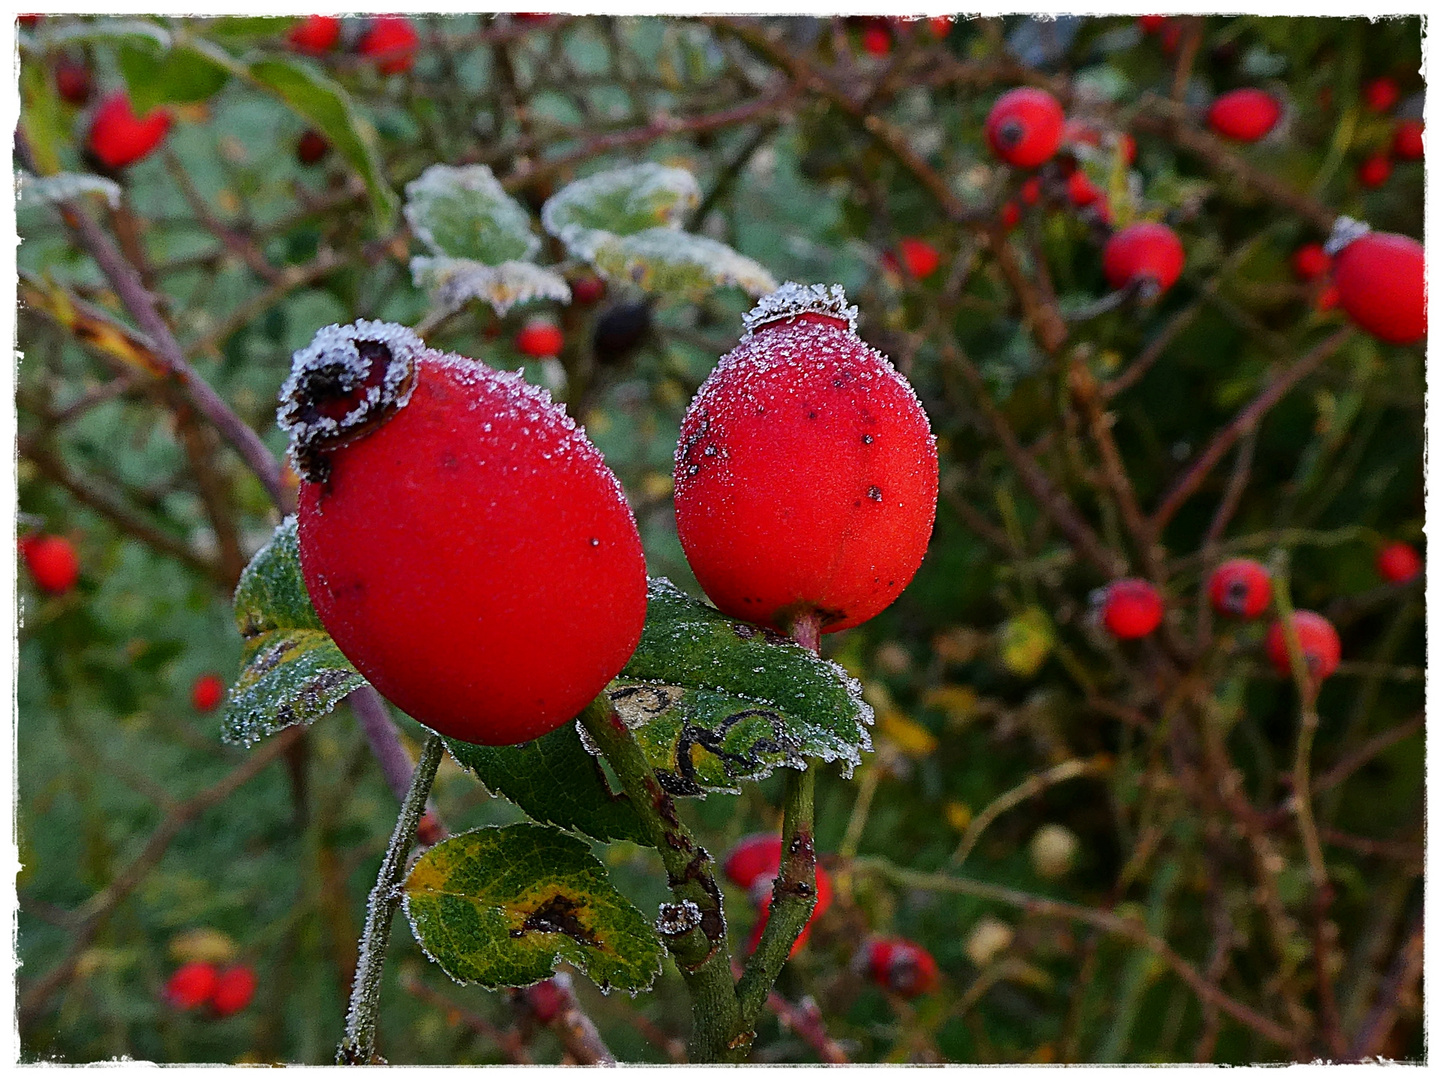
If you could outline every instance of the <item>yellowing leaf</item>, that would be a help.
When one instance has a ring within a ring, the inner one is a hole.
[[[898,747],[902,751],[912,756],[926,756],[934,752],[938,745],[938,740],[929,730],[896,711],[887,711],[880,714],[876,724],[880,734]]]
[[[1046,612],[1036,607],[1031,607],[1008,620],[1001,626],[999,633],[999,649],[1002,662],[1007,669],[1023,678],[1033,677],[1048,657],[1055,643],[1054,631]]]
[[[944,810],[947,822],[951,828],[962,833],[969,825],[973,818],[973,813],[970,807],[964,803],[956,801],[951,801],[946,803]]]
[[[172,939],[169,944],[170,957],[180,962],[201,961],[219,964],[230,963],[238,953],[235,941],[219,930],[202,927],[183,932]]]
[[[945,713],[948,720],[954,724],[961,724],[973,717],[979,698],[975,690],[969,686],[955,685],[945,685],[927,690],[922,698],[922,704],[929,708]]]

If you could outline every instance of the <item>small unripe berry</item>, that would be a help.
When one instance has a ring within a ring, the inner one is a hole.
[[[1033,834],[1029,849],[1032,864],[1040,877],[1049,880],[1060,878],[1071,870],[1079,850],[1079,840],[1072,831],[1059,824],[1051,823],[1043,826]]]
[[[1208,587],[1208,596],[1213,609],[1219,613],[1237,618],[1252,619],[1261,614],[1269,605],[1272,595],[1272,587],[1269,574],[1261,564],[1252,559],[1236,558],[1222,563],[1211,576]]]
[[[111,95],[98,107],[92,119],[88,135],[89,150],[102,165],[112,170],[121,168],[144,158],[159,146],[169,132],[172,121],[170,111],[159,106],[142,117],[136,115],[127,94],[122,91]]]
[[[1169,227],[1159,223],[1141,222],[1129,226],[1111,235],[1103,250],[1102,264],[1106,279],[1112,288],[1121,289],[1140,279],[1147,279],[1145,290],[1157,295],[1169,289],[1178,279],[1184,265],[1184,249],[1178,237]]]
[[[1297,249],[1292,256],[1291,265],[1295,276],[1302,281],[1313,281],[1325,276],[1331,268],[1332,260],[1320,243],[1308,243]]]
[[[322,135],[313,129],[307,129],[301,136],[296,145],[296,158],[303,165],[312,165],[321,161],[329,152],[331,148],[329,141]]]
[[[342,26],[341,21],[338,17],[325,15],[310,15],[291,27],[286,37],[293,50],[311,55],[320,55],[335,47],[340,38]]]
[[[89,67],[83,62],[72,57],[62,57],[56,64],[54,74],[56,90],[61,99],[70,104],[79,106],[84,104],[91,98],[92,82]]]
[[[408,71],[413,65],[419,44],[419,35],[411,20],[401,15],[379,15],[374,17],[368,30],[358,45],[359,53],[374,60],[381,75],[391,75]]]
[[[938,269],[941,259],[935,248],[923,239],[906,237],[900,240],[898,246],[900,264],[904,266],[910,275],[919,280],[925,279]]]
[[[453,738],[490,745],[517,743],[538,737],[573,719],[623,667],[638,643],[646,606],[645,566],[636,526],[617,481],[589,440],[543,390],[473,360],[432,350],[402,326],[364,321],[326,328],[296,358],[281,397],[280,426],[292,434],[292,456],[303,479],[298,497],[300,564],[316,612],[342,652],[381,693],[417,721]]]
[[[915,943],[899,937],[874,938],[867,942],[863,955],[864,970],[868,978],[878,985],[902,997],[913,998],[933,991],[938,983],[938,967],[933,957],[927,950]]]
[[[1363,88],[1363,95],[1366,106],[1372,111],[1382,113],[1390,111],[1400,99],[1400,89],[1395,80],[1385,75],[1369,81]]]
[[[166,983],[163,996],[172,1007],[183,1010],[194,1009],[211,1001],[218,983],[218,971],[212,963],[201,961],[193,961],[183,965],[174,972]]]
[[[191,697],[192,704],[196,711],[204,713],[214,710],[223,700],[226,688],[223,680],[217,674],[203,674],[196,679],[192,686]]]
[[[675,508],[679,537],[699,583],[724,613],[789,633],[797,619],[814,617],[825,634],[860,624],[890,605],[918,571],[933,526],[938,488],[938,461],[926,414],[907,381],[854,333],[855,309],[847,306],[841,288],[788,284],[766,297],[746,316],[747,330],[737,347],[721,359],[693,400],[682,423],[675,470]]]
[[[1163,602],[1157,589],[1150,583],[1142,579],[1118,579],[1104,588],[1100,611],[1104,625],[1114,637],[1124,640],[1143,637],[1151,633],[1160,625],[1163,615]]]
[[[1245,88],[1231,91],[1217,97],[1211,106],[1208,115],[1209,127],[1220,135],[1237,141],[1252,142],[1261,139],[1273,129],[1280,120],[1282,110],[1280,102],[1271,94],[1255,88]]]
[[[1051,158],[1060,146],[1064,128],[1064,113],[1058,101],[1046,91],[1031,87],[1022,87],[1007,92],[996,101],[988,116],[985,129],[988,142],[996,156],[1010,165],[1022,168],[1034,168]]]
[[[210,1000],[211,1005],[218,1016],[225,1017],[241,1011],[249,1005],[253,998],[258,982],[256,974],[249,965],[239,964],[226,969],[217,976],[215,987]]]
[[[1376,566],[1378,572],[1385,581],[1392,583],[1406,582],[1418,577],[1424,567],[1419,555],[1411,545],[1402,541],[1394,541],[1382,547],[1377,553]]]
[[[1313,611],[1297,610],[1292,615],[1301,654],[1313,678],[1318,681],[1328,678],[1338,667],[1341,654],[1341,644],[1337,632],[1327,619]],[[1271,625],[1266,638],[1266,652],[1275,670],[1282,675],[1291,675],[1291,668],[1283,624],[1278,620]]]
[[[79,560],[73,545],[63,537],[48,535],[24,537],[19,543],[21,554],[35,583],[42,591],[56,595],[68,592],[78,581],[80,569]]]
[[[587,305],[593,304],[602,299],[605,293],[605,284],[603,280],[594,274],[585,274],[571,282],[571,291],[574,302]]]
[[[1382,340],[1397,344],[1408,344],[1424,340],[1426,329],[1424,247],[1409,237],[1389,233],[1367,232],[1345,245],[1334,258],[1332,278],[1338,291],[1340,304],[1357,325]]]
[[[552,322],[542,319],[532,319],[517,333],[515,344],[518,351],[525,355],[537,358],[557,356],[563,347],[564,339],[561,330]]]
[[[1389,156],[1382,152],[1367,157],[1357,168],[1357,180],[1364,187],[1373,189],[1382,186],[1389,178],[1393,170],[1393,166]]]
[[[1396,128],[1392,143],[1392,152],[1395,157],[1402,160],[1422,160],[1424,151],[1423,140],[1424,125],[1422,121],[1414,119],[1406,119],[1400,121]]]

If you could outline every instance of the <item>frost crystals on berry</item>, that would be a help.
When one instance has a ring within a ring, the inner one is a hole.
[[[843,286],[836,284],[827,286],[816,284],[806,286],[790,281],[761,298],[752,310],[742,317],[746,328],[742,337],[748,337],[763,326],[776,322],[794,318],[807,313],[817,314],[845,321],[852,333],[857,327],[858,307],[847,304]]]
[[[277,425],[291,436],[291,455],[298,472],[311,482],[323,483],[330,473],[324,456],[376,427],[408,402],[415,383],[416,359],[427,347],[412,330],[397,324],[360,319],[351,325],[331,325],[319,330],[309,346],[294,353],[291,374],[281,388]]]

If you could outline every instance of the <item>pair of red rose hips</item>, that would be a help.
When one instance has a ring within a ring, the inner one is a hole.
[[[646,602],[645,564],[636,526],[620,487],[594,446],[544,391],[470,359],[438,353],[401,326],[363,321],[325,328],[295,359],[278,414],[301,478],[298,531],[302,572],[317,613],[342,652],[391,702],[437,731],[467,741],[501,745],[535,738],[574,718],[627,662],[639,640]],[[842,290],[790,284],[763,299],[747,317],[747,333],[702,386],[684,419],[676,459],[676,517],[681,541],[699,582],[722,612],[788,632],[802,619],[824,633],[859,624],[889,605],[914,576],[928,544],[938,493],[938,460],[926,415],[904,377],[856,336]]]
[[[759,916],[747,945],[747,952],[755,951],[766,925],[773,897],[772,885],[782,862],[782,838],[778,833],[752,834],[740,840],[725,858],[721,868],[728,880],[745,890],[758,908]],[[833,895],[833,887],[824,866],[816,865],[816,903],[810,916],[793,945],[790,955],[795,955],[808,940],[812,925],[829,908]]]
[[[374,15],[355,48],[358,53],[374,61],[379,71],[387,75],[407,71],[412,67],[419,47],[419,34],[411,20],[401,15]],[[340,43],[343,22],[337,16],[311,15],[291,27],[286,37],[292,49],[308,55],[319,56],[333,49]]]
[[[207,1007],[216,1017],[225,1017],[240,1012],[250,1004],[259,982],[253,968],[243,964],[234,965],[222,970],[207,961],[190,961],[178,968],[167,981],[164,992],[165,1000],[174,1008],[186,1011]]]

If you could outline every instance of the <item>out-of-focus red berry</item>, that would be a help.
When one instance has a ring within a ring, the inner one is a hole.
[[[869,22],[863,29],[861,35],[861,42],[863,50],[868,54],[874,56],[885,56],[890,52],[892,41],[890,29],[878,22]]]
[[[585,274],[571,282],[572,299],[577,303],[589,305],[598,302],[605,294],[605,283],[601,278],[593,274]]]
[[[722,868],[726,877],[735,884],[747,890],[761,877],[773,877],[780,865],[782,849],[782,839],[779,833],[751,834],[737,842],[725,859]]]
[[[1064,130],[1064,113],[1058,101],[1046,91],[1032,87],[1020,87],[1003,94],[995,103],[988,115],[985,128],[988,142],[996,156],[1010,165],[1022,168],[1034,168],[1052,157],[1060,145]]]
[[[1100,189],[1096,187],[1084,170],[1078,168],[1067,178],[1067,197],[1075,208],[1085,207],[1096,201],[1101,194]]]
[[[1028,205],[1035,205],[1039,200],[1042,192],[1039,177],[1031,177],[1020,186],[1019,193],[1021,201]]]
[[[1341,655],[1341,643],[1335,628],[1326,618],[1312,611],[1298,610],[1292,615],[1300,650],[1313,678],[1318,681],[1329,677],[1338,667]],[[1278,619],[1270,626],[1266,641],[1267,654],[1275,670],[1282,675],[1291,674],[1291,666],[1282,623]]]
[[[927,18],[927,24],[931,34],[937,39],[944,39],[953,28],[954,16],[939,16]]]
[[[218,974],[210,1002],[217,1016],[224,1017],[241,1011],[249,1005],[253,998],[258,982],[256,974],[252,968],[244,964],[236,964]]]
[[[1363,187],[1373,189],[1382,186],[1389,178],[1393,169],[1393,165],[1388,155],[1382,152],[1374,154],[1364,160],[1357,169],[1356,178]]]
[[[537,358],[557,356],[564,344],[563,332],[554,323],[543,319],[531,319],[517,334],[515,341],[516,349],[525,355]]]
[[[192,961],[183,965],[174,972],[165,985],[164,998],[172,1007],[183,1010],[194,1009],[211,1001],[216,990],[219,977],[215,965],[204,961]]]
[[[1136,18],[1136,23],[1143,34],[1155,34],[1160,32],[1169,21],[1168,17],[1161,15],[1145,15]]]
[[[1394,541],[1382,547],[1377,553],[1376,562],[1377,571],[1387,582],[1398,583],[1412,580],[1420,574],[1423,568],[1423,563],[1417,551],[1409,544],[1402,541]]]
[[[1395,344],[1411,344],[1424,339],[1427,327],[1424,279],[1424,249],[1420,243],[1403,235],[1370,231],[1350,242],[1335,256],[1332,277],[1338,291],[1339,302],[1356,324],[1380,339]]]
[[[1387,76],[1381,76],[1369,81],[1363,88],[1363,95],[1366,106],[1374,112],[1383,113],[1390,111],[1400,99],[1400,89],[1395,80]]]
[[[1124,288],[1137,279],[1149,278],[1161,293],[1169,289],[1179,277],[1184,265],[1184,249],[1179,239],[1170,228],[1160,223],[1142,222],[1128,226],[1112,235],[1102,251],[1102,266],[1108,282],[1113,289]]]
[[[1224,562],[1216,569],[1209,582],[1208,593],[1212,607],[1219,613],[1243,619],[1253,619],[1263,612],[1271,601],[1272,587],[1269,575],[1262,565],[1252,559],[1236,558]]]
[[[224,698],[226,686],[224,682],[218,674],[208,673],[198,677],[193,684],[191,696],[192,704],[196,711],[206,713],[215,709]]]
[[[331,146],[328,140],[318,132],[312,129],[307,129],[301,136],[297,143],[296,150],[297,161],[306,166],[317,164],[329,153]]]
[[[1105,626],[1114,637],[1125,640],[1146,636],[1159,627],[1163,617],[1163,603],[1157,589],[1148,581],[1132,578],[1116,580],[1105,587],[1101,608],[1102,619]]]
[[[1021,218],[1021,210],[1019,204],[1011,199],[1002,205],[999,216],[1002,227],[1007,231],[1013,230],[1018,224]]]
[[[340,38],[342,26],[340,18],[326,15],[309,15],[291,27],[286,37],[293,50],[310,55],[320,55],[335,47]]]
[[[377,68],[382,74],[391,75],[408,71],[413,65],[419,45],[419,34],[411,20],[402,15],[376,15],[358,47],[359,53],[375,61]]]
[[[1320,243],[1308,243],[1297,249],[1292,255],[1291,264],[1295,276],[1302,281],[1313,281],[1325,276],[1331,268],[1332,260]]]
[[[923,239],[908,237],[900,240],[898,244],[900,262],[911,276],[919,280],[925,279],[937,270],[941,262],[940,255],[933,246]]]
[[[61,99],[70,104],[78,106],[83,105],[89,100],[92,89],[92,81],[89,67],[83,61],[67,56],[60,59],[56,64],[54,72],[56,90]]]
[[[154,108],[143,117],[136,116],[127,93],[120,91],[109,96],[96,110],[91,122],[88,137],[90,151],[108,169],[118,169],[144,158],[157,148],[167,135],[172,121],[171,113],[163,107]]]
[[[1424,126],[1422,121],[1414,119],[1404,119],[1397,124],[1392,141],[1392,154],[1397,158],[1403,160],[1419,160],[1423,158],[1423,136]]]
[[[864,956],[865,972],[873,982],[905,998],[912,998],[931,992],[938,983],[938,967],[932,955],[925,948],[903,938],[873,938],[867,943]]]
[[[56,595],[68,592],[78,582],[80,567],[78,557],[72,544],[63,537],[48,535],[37,535],[24,538],[19,543],[21,554],[35,583],[42,591]]]
[[[833,887],[824,866],[816,865],[816,902],[811,914],[791,948],[790,957],[795,956],[807,941],[814,923],[829,908],[833,895]],[[750,887],[750,894],[758,908],[758,918],[747,945],[747,953],[753,953],[759,942],[765,928],[773,899],[772,883],[774,872],[770,876],[758,878]]]
[[[1329,311],[1335,308],[1339,303],[1340,294],[1337,286],[1333,282],[1326,285],[1320,292],[1316,298],[1316,309],[1322,312]]]
[[[1269,133],[1280,120],[1282,109],[1280,101],[1265,91],[1253,88],[1242,88],[1220,95],[1211,105],[1207,118],[1210,128],[1222,136],[1238,141],[1247,142],[1257,141]]]
[[[568,995],[553,979],[546,979],[522,991],[523,998],[537,1021],[542,1024],[550,1024],[560,1015],[565,1006]]]

